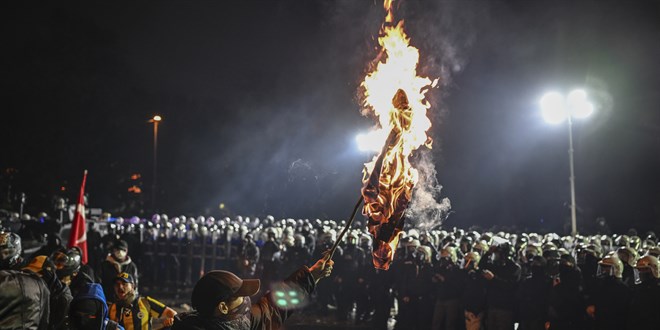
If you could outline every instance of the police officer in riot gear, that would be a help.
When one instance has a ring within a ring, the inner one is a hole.
[[[504,329],[512,329],[514,321],[515,296],[517,285],[521,272],[520,266],[511,259],[511,246],[509,242],[501,240],[495,244],[483,255],[478,267],[483,270],[482,274],[487,281],[487,315],[486,324],[489,330]],[[496,241],[496,237],[492,240]]]
[[[638,260],[635,266],[635,273],[636,283],[633,291],[629,308],[628,321],[627,329],[631,330],[636,329],[656,329],[660,323],[660,314],[657,309],[657,300],[660,295],[660,264],[657,258],[649,255],[646,255]]]
[[[357,299],[356,293],[359,286],[358,280],[359,276],[359,272],[362,268],[365,261],[365,253],[357,244],[357,236],[354,232],[349,231],[346,237],[346,243],[343,249],[343,254],[338,258],[340,266],[337,270],[336,282],[338,283],[339,289],[337,302],[338,306],[337,313],[340,320],[344,320],[348,319],[349,313],[353,305]]]
[[[598,262],[597,278],[598,280],[594,291],[588,300],[587,313],[594,321],[594,328],[604,330],[625,329],[628,319],[628,308],[631,296],[631,289],[622,282],[623,264],[616,253],[611,253]]]
[[[529,275],[520,283],[517,295],[518,310],[520,321],[519,330],[544,330],[547,317],[548,303],[550,291],[552,286],[551,279],[548,275],[547,270],[547,263],[546,259],[539,255],[529,257],[528,268]]]

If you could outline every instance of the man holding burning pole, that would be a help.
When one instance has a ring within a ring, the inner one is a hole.
[[[319,280],[329,276],[332,271],[334,262],[326,258],[322,258],[309,268],[304,266],[297,270],[282,283],[273,285],[273,289],[253,305],[249,297],[259,292],[260,281],[256,279],[242,279],[230,272],[217,270],[207,273],[196,283],[192,293],[192,305],[195,311],[181,316],[177,315],[173,328],[174,330],[221,329],[235,330],[260,329],[280,329],[294,310],[306,305]]]

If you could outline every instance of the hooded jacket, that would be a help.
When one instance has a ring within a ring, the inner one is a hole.
[[[78,294],[74,297],[71,305],[73,306],[75,303],[84,300],[95,300],[100,302],[102,307],[101,315],[96,315],[102,317],[103,321],[102,326],[100,330],[120,329],[123,330],[123,327],[116,324],[116,322],[110,320],[108,313],[108,308],[103,290],[100,284],[96,283],[88,283],[82,287]]]
[[[194,312],[176,316],[173,330],[248,330],[246,329],[255,330],[278,329],[283,327],[284,322],[292,313],[293,309],[284,309],[277,306],[271,297],[270,292],[268,292],[257,302],[252,304],[251,311],[249,318],[249,325],[236,321],[223,321],[217,318],[211,317],[206,317]],[[315,283],[307,267],[302,267],[295,272],[284,281],[283,287],[294,288],[302,291],[305,300],[309,301],[309,296],[315,288]]]

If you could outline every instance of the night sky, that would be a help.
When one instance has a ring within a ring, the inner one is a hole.
[[[354,136],[371,128],[374,119],[360,116],[358,87],[377,51],[376,37],[384,16],[381,1],[296,1],[72,2],[42,5],[3,3],[2,99],[0,185],[4,207],[17,207],[13,197],[21,191],[28,195],[27,212],[49,210],[52,196],[59,193],[74,201],[84,169],[88,169],[89,204],[120,215],[134,215],[124,206],[131,173],[140,173],[145,213],[150,207],[153,135],[149,118],[160,113],[158,167],[158,209],[169,214],[222,214],[217,205],[226,204],[225,213],[261,216],[345,219],[359,194],[362,164],[372,157],[357,150]],[[602,216],[613,230],[660,228],[660,3],[656,1],[465,1],[397,0],[396,18],[405,20],[406,30],[421,54],[420,74],[441,78],[440,87],[431,91],[434,148],[432,154],[443,190],[441,196],[451,199],[452,211],[445,226],[496,225],[561,231],[570,217],[570,205],[567,124],[548,126],[541,117],[538,101],[545,91],[585,87],[596,107],[595,116],[573,123],[578,219],[587,230]]]

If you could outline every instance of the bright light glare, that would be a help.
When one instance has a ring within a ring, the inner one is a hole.
[[[376,130],[368,133],[362,133],[357,135],[355,139],[359,150],[365,152],[377,152],[381,150],[386,138],[384,130]]]
[[[155,115],[152,120],[156,122],[158,122],[162,120],[162,117],[158,115]]]
[[[560,94],[556,92],[551,92],[544,95],[541,99],[540,104],[542,112],[543,117],[546,122],[553,124],[557,124],[562,122],[566,119],[568,114],[566,110],[566,104],[564,97]]]
[[[588,101],[586,91],[579,89],[573,91],[568,95],[567,102],[571,110],[572,115],[577,118],[585,118],[589,116],[593,113],[594,109],[592,104]]]

